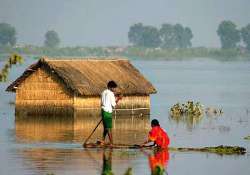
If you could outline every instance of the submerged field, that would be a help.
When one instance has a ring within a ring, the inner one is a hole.
[[[162,127],[167,131],[171,141],[171,147],[200,147],[224,145],[241,146],[247,148],[247,153],[243,155],[223,156],[211,153],[189,152],[177,152],[173,151],[165,152],[165,165],[167,173],[176,175],[187,174],[197,175],[224,174],[235,174],[248,175],[250,171],[249,163],[250,159],[250,141],[244,138],[250,135],[250,62],[220,62],[208,59],[192,60],[194,61],[149,61],[135,60],[131,62],[156,86],[158,93],[151,96],[151,119],[134,117],[126,119],[116,119],[116,126],[114,132],[116,142],[129,144],[140,143],[145,139],[149,128],[149,120],[155,118],[159,119]],[[98,117],[95,121],[87,119],[76,123],[60,120],[45,120],[15,121],[14,111],[15,107],[12,103],[15,95],[4,91],[7,85],[23,72],[26,67],[36,60],[27,58],[22,66],[14,67],[8,82],[0,84],[0,174],[18,175],[23,174],[45,174],[49,173],[60,174],[102,174],[105,163],[111,160],[112,173],[117,174],[125,174],[128,168],[132,168],[132,174],[151,174],[150,163],[150,155],[154,154],[149,151],[143,152],[139,150],[121,150],[85,149],[81,147],[82,142],[98,121]],[[181,118],[177,119],[170,117],[169,112],[172,105],[178,102],[183,103],[189,100],[198,101],[206,107],[214,107],[223,109],[223,115],[204,115],[198,118]],[[101,128],[98,129],[92,140],[101,137]],[[0,62],[1,67],[4,62]]]

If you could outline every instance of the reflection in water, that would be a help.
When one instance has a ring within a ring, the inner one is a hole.
[[[147,152],[143,151],[148,157],[150,169],[151,169],[151,174],[154,175],[163,175],[165,172],[167,175],[167,168],[169,160],[169,154],[168,149],[156,149],[153,154],[151,154]]]
[[[112,151],[111,149],[107,150],[109,151],[103,150],[103,162],[102,175],[109,175],[114,174],[112,171]]]
[[[74,118],[70,118],[58,116],[57,117],[47,116],[28,116],[30,117],[15,120],[15,126],[16,140],[19,142],[26,142],[30,143],[39,142],[67,142],[82,143],[88,136],[96,125],[100,119],[99,117],[86,117],[78,116]],[[122,116],[114,118],[113,125],[114,123],[113,131],[114,143],[131,144],[137,144],[142,143],[147,136],[147,133],[150,127],[149,122],[149,117]],[[102,125],[100,125],[97,129],[92,137],[91,136],[90,142],[96,142],[97,139],[101,139],[103,130]]]
[[[19,155],[26,168],[30,173],[31,174],[44,174],[48,173],[59,174],[70,174],[70,172],[74,172],[74,170],[78,170],[72,174],[81,174],[86,171],[86,169],[92,166],[91,162],[87,161],[87,159],[85,159],[89,156],[83,151],[79,149],[53,149],[37,148],[34,148],[30,149],[22,149],[15,155]],[[96,174],[96,170],[92,169],[91,172],[92,174]],[[95,154],[95,156],[100,158],[99,154]],[[81,173],[77,173],[77,171],[79,172]]]
[[[104,149],[103,152],[103,162],[102,171],[101,175],[112,175],[116,174],[112,171],[112,158],[113,150],[111,149]],[[125,173],[122,174],[126,175],[132,175],[132,168],[129,167],[125,172]]]
[[[151,174],[154,175],[163,175],[165,171],[167,172],[166,167],[167,169],[167,165],[169,160],[169,154],[168,150],[164,149],[166,150],[161,150],[155,151],[154,155],[150,156],[149,157],[149,161],[151,170]]]
[[[182,115],[184,116],[176,117],[171,117],[171,116],[169,117],[170,121],[173,121],[178,124],[181,123],[185,124],[186,128],[190,131],[191,131],[202,121],[203,117],[204,116],[198,116],[186,115]]]
[[[129,164],[125,165],[124,162],[130,162],[135,160],[138,156],[122,156],[122,150],[102,149],[84,149],[86,150],[78,149],[57,149],[34,148],[30,149],[19,149],[14,153],[17,158],[20,158],[27,171],[26,174],[40,174],[44,175],[49,173],[65,175],[72,174],[76,175],[81,174],[92,174],[109,175],[113,174],[132,175],[132,169],[128,168]],[[112,168],[114,164],[114,169]]]
[[[35,149],[20,150],[20,157],[22,157],[25,165],[26,164],[28,166],[27,169],[34,172],[34,171],[39,174],[40,173],[52,170],[52,169],[56,170],[60,167],[64,167],[63,164],[64,164],[64,160],[66,156],[61,150],[56,150],[39,148]]]
[[[49,117],[43,116],[45,117],[32,117],[20,120],[15,119],[15,126],[16,140],[19,142],[42,142],[44,141],[51,142],[70,141],[74,139],[74,130],[73,126],[74,126],[73,120],[65,118],[59,118]]]

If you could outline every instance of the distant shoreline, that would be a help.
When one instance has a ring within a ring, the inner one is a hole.
[[[178,60],[187,60],[207,58],[224,61],[250,61],[250,52],[242,48],[229,49],[225,50],[217,48],[210,48],[200,47],[196,48],[176,49],[149,48],[135,47],[130,46],[128,47],[75,47],[53,48],[49,48],[34,46],[26,46],[22,47],[14,47],[16,48],[8,47],[1,47],[0,50],[1,55],[0,60],[5,59],[4,57],[10,54],[15,53],[22,55],[30,55],[36,57],[44,56],[57,57],[126,57],[131,59],[142,60],[167,60],[171,61]]]

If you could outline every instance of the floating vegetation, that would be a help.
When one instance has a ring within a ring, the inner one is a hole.
[[[204,113],[205,112],[207,116],[217,116],[223,114],[223,110],[221,108],[209,107],[205,108],[205,111],[204,109],[200,102],[187,101],[187,102],[183,104],[177,103],[171,107],[170,112],[171,117],[189,116],[194,117],[199,117],[203,115]]]
[[[176,151],[185,152],[192,151],[202,152],[215,153],[221,155],[233,155],[235,154],[242,155],[246,153],[246,149],[244,147],[234,146],[229,146],[219,145],[221,146],[211,147],[203,147],[199,148],[185,147],[169,147],[168,150],[171,151]],[[116,144],[112,146],[112,148],[113,149],[142,149],[140,148],[146,149],[150,149],[154,150],[159,148],[152,146],[141,147],[140,145],[126,145],[124,144],[120,145]],[[104,147],[95,143],[89,143],[85,145],[84,144],[84,148],[111,148],[111,147]]]
[[[250,140],[250,135],[243,138],[246,140]]]
[[[186,103],[180,104],[182,103],[177,103],[172,106],[169,113],[170,115],[170,120],[172,120],[178,124],[179,123],[183,123],[186,125],[187,129],[191,131],[193,129],[202,121],[204,115],[206,114],[206,116],[210,117],[214,116],[217,117],[222,115],[223,114],[223,110],[220,108],[210,107],[204,108],[204,104],[203,106],[200,102],[188,101]],[[226,131],[231,129],[229,128],[222,128],[221,126],[220,131]]]
[[[211,147],[195,148],[174,148],[172,147],[168,149],[171,151],[185,151],[183,152],[190,151],[196,151],[203,152],[214,153],[222,155],[231,155],[235,154],[242,155],[246,153],[246,149],[244,147],[234,146],[225,146],[221,145],[216,147]]]
[[[9,73],[9,69],[13,66],[12,65],[18,64],[17,63],[21,64],[23,63],[23,59],[22,56],[21,56],[17,54],[13,54],[7,59],[5,64],[0,72],[0,82],[5,82],[7,79]]]
[[[192,101],[187,101],[186,103],[182,104],[178,103],[172,106],[170,110],[170,115],[173,117],[187,116],[199,117],[203,115],[204,111],[202,105],[201,106],[200,102],[196,102],[196,103]]]

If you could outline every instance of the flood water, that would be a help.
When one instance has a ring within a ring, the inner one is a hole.
[[[188,61],[143,61],[135,60],[131,62],[153,83],[158,92],[151,96],[151,118],[138,118],[140,117],[116,119],[114,128],[115,142],[128,144],[139,143],[145,140],[149,127],[150,119],[155,118],[159,119],[161,126],[167,131],[171,141],[171,147],[196,147],[226,145],[241,146],[247,148],[247,154],[238,156],[223,156],[209,153],[189,152],[164,152],[159,154],[164,158],[165,174],[186,175],[234,174],[249,175],[250,171],[250,141],[242,139],[250,134],[250,62],[223,62],[207,59]],[[0,174],[16,175],[45,174],[53,173],[58,174],[101,174],[109,168],[115,174],[125,174],[128,168],[132,168],[132,174],[151,174],[150,163],[154,157],[160,156],[148,151],[132,150],[86,149],[81,148],[82,142],[95,126],[99,119],[90,120],[87,118],[77,122],[53,119],[43,120],[39,118],[25,121],[15,121],[14,111],[16,107],[9,103],[15,99],[14,94],[5,92],[7,85],[20,75],[26,67],[36,61],[30,58],[21,66],[14,67],[10,74],[9,81],[5,83],[0,83]],[[199,101],[206,107],[223,108],[223,115],[205,115],[199,119],[173,120],[169,115],[169,110],[172,105],[178,102],[183,103],[189,100]],[[101,128],[98,128],[92,139],[101,138]],[[1,67],[4,62],[0,62]]]

